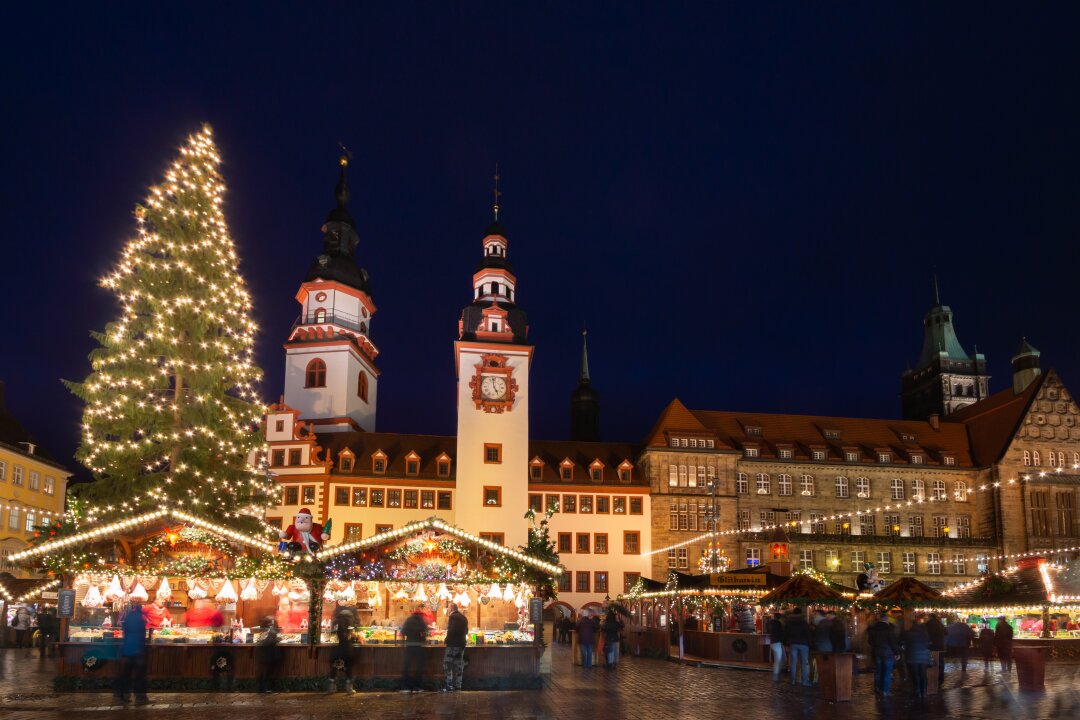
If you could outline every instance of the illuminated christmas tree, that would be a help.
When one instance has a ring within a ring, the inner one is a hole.
[[[136,206],[137,236],[127,244],[115,269],[100,283],[118,298],[122,315],[95,337],[101,345],[90,354],[92,372],[82,384],[67,384],[85,403],[78,459],[94,473],[96,481],[78,488],[79,494],[91,501],[96,512],[167,505],[230,523],[266,505],[274,486],[266,475],[249,467],[248,458],[263,443],[255,428],[265,410],[253,387],[262,374],[253,361],[254,326],[250,296],[237,269],[238,259],[222,210],[225,189],[219,171],[220,157],[208,126],[188,138],[159,186],[151,187],[145,205]]]

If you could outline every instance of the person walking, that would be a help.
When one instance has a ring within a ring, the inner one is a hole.
[[[827,614],[827,618],[829,623],[829,638],[833,653],[845,652],[847,649],[847,627],[843,619],[834,611],[830,610]]]
[[[582,666],[586,668],[591,668],[593,664],[593,651],[596,638],[597,626],[593,623],[589,610],[582,610],[581,616],[578,621],[576,626],[579,648],[581,655]]]
[[[624,624],[614,609],[609,607],[602,624],[604,643],[605,661],[607,667],[612,668],[617,667],[617,650],[619,646],[620,638]]]
[[[146,693],[146,623],[139,602],[134,602],[123,617],[121,624],[122,628],[122,637],[120,645],[121,667],[114,690],[115,697],[122,703],[127,703],[129,699],[129,692],[134,690],[135,705],[146,705],[150,702]]]
[[[970,647],[972,643],[973,632],[966,622],[957,617],[955,621],[947,627],[945,642],[947,652],[951,655],[960,657],[961,663],[961,671],[966,673]]]
[[[404,661],[401,692],[420,692],[422,688],[422,671],[424,655],[424,645],[428,632],[428,627],[423,617],[425,607],[419,606],[403,623],[400,630],[405,642],[404,653]]]
[[[930,639],[924,619],[920,615],[915,617],[911,626],[905,633],[903,639],[903,648],[905,659],[912,685],[912,692],[916,698],[927,698],[927,672],[932,660],[930,649]]]
[[[773,681],[778,683],[781,666],[784,655],[785,631],[780,612],[774,612],[767,626],[773,663]]]
[[[353,650],[352,630],[355,624],[355,616],[351,608],[339,606],[335,612],[334,619],[334,626],[337,643],[330,656],[330,668],[328,673],[326,690],[327,694],[335,693],[337,681],[337,675],[339,671],[343,673],[347,683],[345,693],[350,694],[355,693],[352,674]]]
[[[803,686],[810,686],[809,671],[809,651],[812,641],[812,631],[806,620],[803,609],[794,609],[790,614],[789,618],[784,626],[784,638],[787,644],[789,652],[789,661],[792,685],[797,684],[797,678],[801,669],[801,682]]]
[[[58,640],[59,622],[54,610],[50,609],[44,609],[38,616],[38,623],[40,638],[40,659],[45,659],[47,655],[51,656],[53,653],[53,644]]]
[[[15,631],[15,646],[18,648],[24,648],[27,633],[31,628],[31,616],[27,608],[24,606],[18,608],[12,623],[12,626]]]
[[[945,674],[945,644],[946,630],[944,625],[937,614],[931,614],[926,623],[927,630],[930,640],[930,647],[931,653],[937,652],[938,678],[938,686],[940,687],[944,684]]]
[[[448,619],[445,641],[446,649],[443,663],[445,678],[444,692],[461,691],[463,682],[464,654],[468,629],[468,621],[455,604],[451,604]]]
[[[995,644],[995,631],[986,623],[980,631],[978,638],[979,645],[984,662],[984,669],[989,672],[994,654]]]
[[[256,663],[257,687],[257,693],[270,693],[270,675],[276,667],[280,657],[279,640],[279,629],[272,616],[267,616],[263,622],[263,627],[266,631],[256,644],[254,650],[254,658]]]
[[[892,674],[895,662],[899,657],[899,646],[892,626],[887,620],[886,613],[877,613],[875,623],[868,629],[867,634],[875,666],[874,685],[875,693],[880,697],[888,696],[890,688]]]
[[[1008,622],[1004,615],[999,617],[995,630],[994,645],[1001,663],[1002,672],[1006,674],[1011,674],[1012,668],[1012,652],[1014,632],[1012,627]]]

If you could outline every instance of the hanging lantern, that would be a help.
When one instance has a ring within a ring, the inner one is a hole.
[[[143,585],[141,581],[137,581],[131,591],[130,596],[131,600],[141,602],[146,602],[149,598],[148,593]]]
[[[118,575],[114,574],[110,583],[103,596],[103,599],[107,602],[111,602],[123,599],[125,594]]]
[[[167,577],[163,577],[161,582],[158,587],[155,596],[156,601],[163,603],[168,602],[172,596],[172,591]]]
[[[259,595],[255,578],[249,578],[248,582],[240,594],[240,599],[245,601],[256,600],[258,599]]]
[[[234,603],[239,599],[231,581],[226,578],[220,590],[217,594],[215,598],[218,602],[227,603]]]
[[[498,583],[492,583],[491,587],[487,593],[487,597],[491,599],[496,600],[501,599],[502,595],[502,591],[499,587]]]
[[[101,607],[104,602],[103,598],[96,585],[91,584],[88,589],[81,603],[85,608],[94,609]]]
[[[512,585],[508,582],[502,595],[502,599],[507,602],[514,600],[515,594]]]
[[[439,601],[452,599],[452,595],[445,583],[440,583],[436,591],[436,597]]]

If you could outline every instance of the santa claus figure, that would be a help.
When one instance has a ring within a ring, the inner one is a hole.
[[[313,522],[313,518],[309,509],[303,507],[296,515],[293,523],[285,531],[279,531],[279,535],[282,540],[287,541],[287,547],[291,555],[302,551],[313,554],[321,548],[322,543],[330,539],[329,532],[325,531],[321,524]]]

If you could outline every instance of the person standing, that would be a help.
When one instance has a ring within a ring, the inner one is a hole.
[[[945,676],[945,643],[946,631],[944,626],[937,614],[931,614],[926,624],[927,631],[930,639],[930,647],[931,653],[937,652],[938,676],[938,684],[940,688],[944,684]]]
[[[269,616],[264,619],[263,627],[267,630],[257,643],[254,649],[254,655],[257,671],[257,693],[270,693],[269,678],[279,660],[280,652],[278,647],[279,639],[279,629],[276,624],[273,617]]]
[[[916,698],[927,698],[927,672],[932,660],[930,649],[930,639],[926,624],[921,616],[916,616],[911,626],[904,635],[903,642],[903,649],[911,680],[913,693]]]
[[[443,689],[446,692],[461,691],[463,682],[464,654],[468,629],[468,621],[455,604],[451,604],[448,619],[445,641],[446,649],[443,663],[446,683]]]
[[[899,646],[892,626],[887,620],[886,613],[877,613],[875,623],[868,629],[867,634],[875,666],[874,686],[876,694],[882,697],[888,696],[894,664],[899,656]]]
[[[52,655],[53,645],[58,639],[59,626],[59,622],[54,610],[50,609],[44,609],[38,616],[38,623],[40,638],[40,659],[45,659],[47,655]]]
[[[774,682],[778,682],[782,662],[784,654],[784,647],[785,637],[784,626],[779,612],[774,612],[768,624],[768,632],[773,662],[773,678]]]
[[[615,668],[617,664],[617,650],[620,639],[621,632],[624,626],[616,611],[611,608],[609,608],[602,624],[602,628],[604,640],[605,661],[608,668]]]
[[[988,672],[990,668],[994,654],[995,642],[995,631],[986,623],[981,630],[978,637],[979,644],[984,663],[984,669]]]
[[[803,686],[810,686],[809,671],[809,651],[812,641],[812,631],[806,620],[803,609],[794,609],[791,613],[787,622],[784,627],[784,638],[788,646],[791,681],[794,686],[797,682],[798,674],[801,668],[801,682]]]
[[[947,651],[953,655],[959,655],[961,662],[961,668],[962,672],[966,672],[970,648],[973,634],[971,628],[958,617],[955,621],[949,625],[946,631],[946,637],[945,642]]]
[[[591,668],[593,663],[593,651],[596,638],[597,627],[592,621],[589,610],[582,610],[581,616],[578,621],[576,626],[579,648],[581,654],[582,666],[586,668]]]
[[[829,638],[833,653],[845,652],[847,649],[847,627],[842,618],[838,616],[835,611],[830,610],[827,614],[827,618],[829,623]]]
[[[16,636],[15,644],[17,648],[24,648],[27,634],[31,627],[31,615],[25,606],[18,608],[14,617],[12,625]]]
[[[115,696],[121,703],[128,703],[129,693],[133,688],[135,697],[135,705],[145,705],[150,703],[146,693],[146,625],[140,603],[134,602],[125,614],[121,623],[122,637],[120,644],[121,668],[114,691]]]
[[[351,694],[355,693],[352,674],[353,649],[352,642],[352,629],[354,625],[354,615],[350,608],[340,607],[335,611],[335,632],[337,644],[330,656],[330,667],[328,675],[326,692],[331,695],[336,689],[337,672],[341,671],[345,676],[347,682],[346,693]]]
[[[401,692],[419,692],[422,688],[422,673],[424,654],[424,645],[428,632],[428,628],[423,618],[424,609],[421,605],[406,619],[400,629],[405,642],[404,651],[404,662]]]
[[[1005,616],[1000,616],[996,625],[994,643],[999,658],[1001,663],[1002,672],[1006,674],[1011,674],[1012,668],[1012,651],[1014,632],[1012,627],[1008,622]]]

